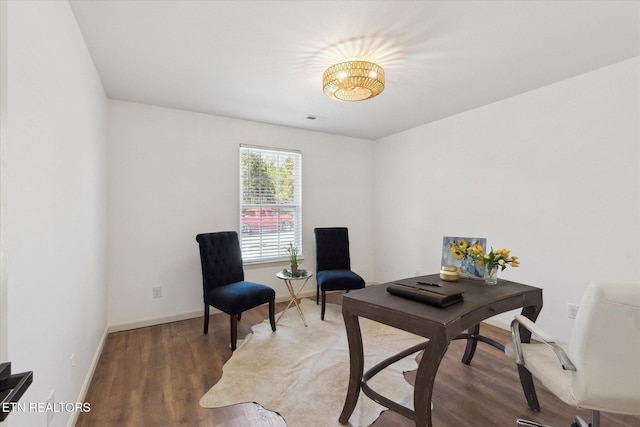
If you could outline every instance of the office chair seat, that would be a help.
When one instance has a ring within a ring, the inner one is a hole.
[[[365,286],[364,280],[358,275],[350,270],[325,270],[317,273],[317,279],[318,285],[322,291],[347,290],[359,289]]]
[[[555,395],[564,402],[578,408],[588,409],[592,411],[591,427],[600,427],[600,411],[640,416],[640,284],[608,283],[594,283],[588,287],[583,297],[578,311],[572,336],[568,344],[558,342],[550,335],[526,317],[518,314],[511,325],[513,342],[505,347],[505,353],[521,367],[527,370]],[[521,328],[528,330],[540,343],[522,343],[520,337]],[[586,421],[576,417],[573,425],[586,426]]]
[[[577,406],[577,402],[572,393],[572,371],[557,369],[558,361],[558,357],[550,347],[537,344],[522,344],[522,350],[525,360],[527,360],[527,368],[535,378],[537,378],[547,389],[552,390],[557,397],[566,403],[572,406]],[[510,343],[505,346],[505,354],[514,361],[516,357],[514,343]],[[565,352],[568,352],[568,344],[564,343],[557,343]]]
[[[275,297],[275,291],[271,288],[265,285],[247,281],[241,281],[232,283],[209,290],[208,298],[213,306],[228,314],[237,314],[255,307],[259,305],[267,303]]]

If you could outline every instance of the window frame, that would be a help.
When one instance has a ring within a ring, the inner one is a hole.
[[[298,258],[302,258],[302,152],[298,150],[240,144],[239,153],[239,227],[240,245],[244,265],[288,261],[289,257],[286,249],[291,242],[298,250]],[[253,156],[259,167],[251,173],[244,164],[246,155]],[[293,166],[285,166],[289,158],[293,161]],[[249,209],[252,215],[246,215]],[[247,185],[250,181],[255,185]],[[274,211],[276,215],[270,215]]]

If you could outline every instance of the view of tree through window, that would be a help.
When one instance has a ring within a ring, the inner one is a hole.
[[[240,209],[241,215],[240,222],[242,255],[245,262],[282,258],[287,256],[286,249],[292,244],[301,250],[301,152],[244,146],[240,146]]]

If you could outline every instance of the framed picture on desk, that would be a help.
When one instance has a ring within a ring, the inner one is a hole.
[[[473,278],[483,278],[484,274],[482,267],[477,265],[468,252],[469,248],[474,247],[481,246],[483,254],[486,252],[486,238],[470,237],[444,236],[442,250],[442,266],[451,265],[457,268],[460,277]]]

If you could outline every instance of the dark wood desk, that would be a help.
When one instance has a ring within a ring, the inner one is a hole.
[[[393,283],[411,283],[417,280],[442,284],[446,289],[455,288],[463,292],[464,301],[445,308],[440,308],[389,294],[386,290],[387,284],[376,285],[345,294],[343,298],[342,309],[348,339],[350,355],[350,376],[346,400],[339,420],[341,424],[346,424],[354,410],[361,390],[376,402],[415,421],[417,427],[432,426],[431,415],[431,401],[434,382],[438,367],[452,339],[468,339],[462,362],[470,364],[479,340],[500,348],[504,346],[480,335],[480,322],[497,314],[522,307],[522,314],[535,321],[542,307],[542,289],[500,279],[497,285],[487,285],[481,280],[461,279],[457,282],[445,282],[440,280],[438,274],[397,281]],[[427,338],[427,342],[411,348],[389,358],[373,367],[363,375],[364,359],[359,317],[364,317]],[[368,380],[387,366],[421,349],[425,350],[417,370],[414,393],[414,411],[373,391],[367,384]],[[531,375],[525,370],[520,370],[520,377],[530,408],[539,408]],[[521,337],[524,343],[530,339],[530,334],[521,327]]]

